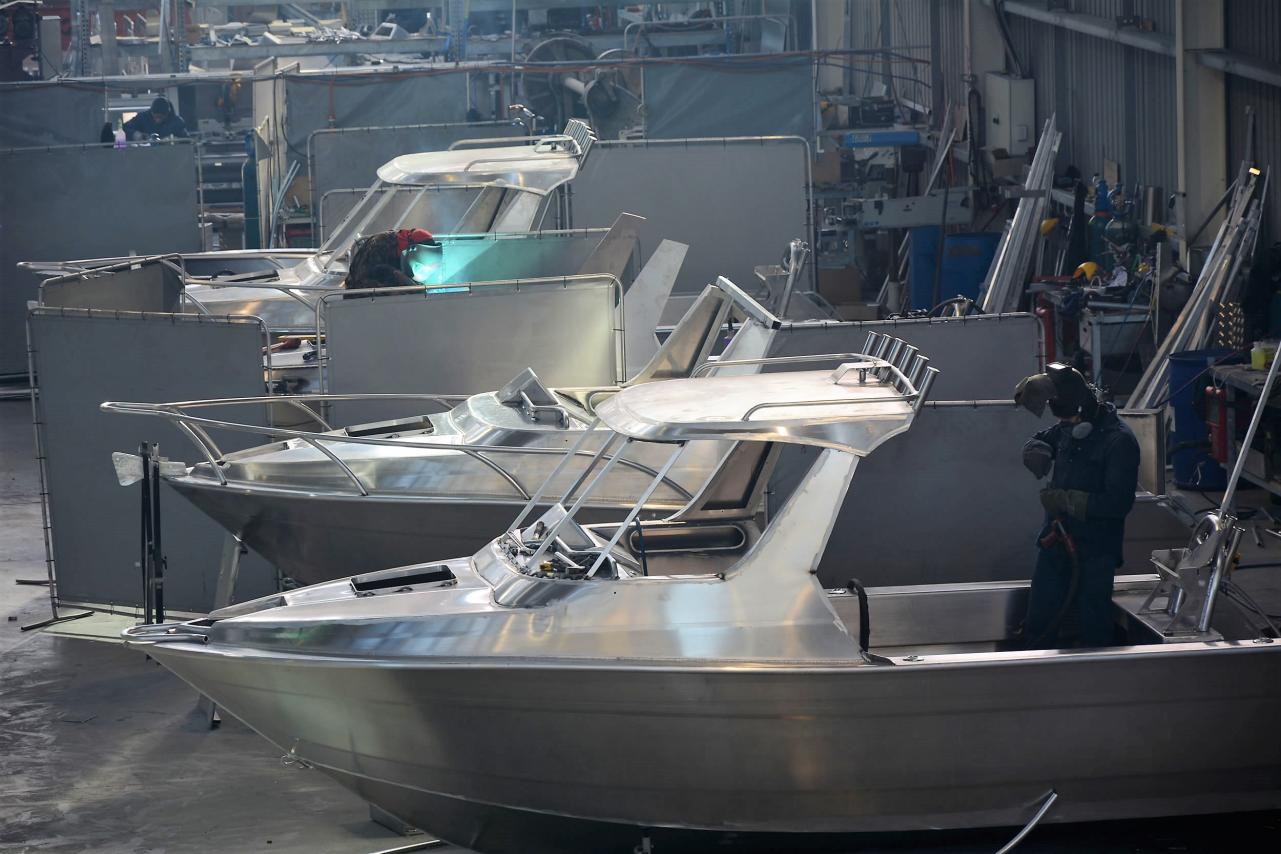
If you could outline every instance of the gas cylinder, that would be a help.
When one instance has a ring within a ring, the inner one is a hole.
[[[1206,420],[1209,431],[1210,447],[1210,456],[1222,465],[1227,466],[1229,451],[1229,446],[1226,389],[1208,385],[1205,389]]]

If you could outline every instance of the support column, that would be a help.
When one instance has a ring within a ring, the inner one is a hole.
[[[115,76],[120,74],[119,52],[116,39],[117,35],[114,0],[100,0],[97,10],[99,29],[101,57],[101,73],[106,76]]]
[[[1003,72],[1005,68],[1005,51],[995,11],[989,6],[977,0],[965,0],[967,9],[966,54],[965,60],[966,74],[973,78],[965,81],[982,91],[986,72]]]
[[[848,30],[847,17],[847,3],[815,2],[812,7],[815,22],[814,27],[817,38],[815,50],[838,50],[848,46],[844,38]],[[840,64],[834,63],[818,67],[818,91],[828,93],[837,92],[842,88],[844,71]]]
[[[72,0],[72,14],[74,25],[74,37],[72,46],[75,51],[75,56],[73,64],[73,73],[77,76],[86,76],[90,74],[91,67],[90,56],[90,42],[91,34],[90,13],[87,0]]]
[[[1222,49],[1225,42],[1224,0],[1175,0],[1176,125],[1178,178],[1178,192],[1182,210],[1177,220],[1181,254],[1184,264],[1188,262],[1187,238],[1198,228],[1226,190],[1229,170],[1227,146],[1226,83],[1223,71],[1200,64],[1197,55],[1200,51]],[[1217,223],[1211,223],[1206,233],[1213,235]]]
[[[1005,70],[1005,51],[995,10],[978,0],[964,0],[963,43],[964,80],[966,101],[960,105],[969,119],[979,122],[979,126],[967,128],[966,136],[970,141],[967,152],[968,167],[971,183],[978,186],[983,172],[981,147],[987,144],[985,127],[980,116],[969,116],[969,95],[971,90],[977,91],[981,99],[985,86],[985,77],[988,72],[1001,72]]]

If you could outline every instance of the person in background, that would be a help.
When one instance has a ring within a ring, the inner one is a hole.
[[[415,228],[379,232],[360,240],[353,249],[348,266],[349,272],[342,286],[348,290],[385,287],[406,286],[417,284],[404,268],[403,257],[407,249],[417,244],[439,245],[431,233],[423,229]]]
[[[127,137],[132,140],[147,139],[153,136],[161,138],[187,138],[188,134],[186,126],[182,118],[176,115],[170,102],[165,97],[157,97],[152,103],[149,111],[139,113],[122,125]]]

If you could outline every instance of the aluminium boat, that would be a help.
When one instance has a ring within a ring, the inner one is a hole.
[[[596,424],[595,407],[620,388],[548,388],[527,368],[500,390],[456,398],[420,395],[310,395],[152,404],[107,402],[104,411],[167,417],[194,438],[206,460],[165,478],[177,491],[297,583],[311,584],[365,571],[414,563],[424,554],[474,552],[501,530],[570,446],[576,446],[581,469],[610,434]],[[736,361],[764,356],[766,325],[777,321],[729,281],[722,279],[699,295],[653,358],[625,386],[690,375],[720,349],[726,323],[742,321],[720,358]],[[593,522],[622,517],[664,453],[660,445],[633,444],[583,511]],[[692,447],[648,499],[646,517],[667,515],[685,504],[717,462],[712,448]],[[318,412],[323,408],[372,403],[385,406],[389,399],[410,407],[444,406],[445,411],[334,429]],[[228,429],[279,437],[269,444],[224,454],[209,434]],[[219,418],[219,409],[273,407],[275,423],[303,422],[273,429]],[[571,466],[543,499],[552,500],[567,490],[576,472]]]
[[[444,236],[440,251],[444,259],[425,284],[432,285],[584,273],[609,274],[622,279],[635,242],[636,216],[624,215],[587,260],[579,256],[574,268],[547,272],[501,259],[513,249],[510,240],[536,230],[551,206],[568,204],[558,194],[577,174],[595,139],[584,122],[573,120],[561,134],[508,140],[508,144],[482,148],[465,145],[443,151],[398,155],[378,169],[378,179],[330,233],[318,250],[276,249],[209,252],[57,262],[24,262],[22,266],[48,278],[40,294],[44,304],[75,305],[77,285],[109,275],[123,280],[148,263],[164,266],[180,284],[181,310],[218,315],[255,315],[275,333],[310,333],[316,331],[316,304],[321,297],[343,287],[350,250],[365,235],[405,227],[421,227]],[[582,231],[536,232],[548,248],[559,239],[570,239],[588,234]]]
[[[838,838],[846,847],[861,834],[1185,814],[1281,807],[1281,743],[1268,726],[1281,712],[1281,645],[1261,615],[1227,606],[1228,581],[1241,528],[1221,512],[1183,549],[1156,555],[1158,573],[1117,578],[1114,589],[1114,645],[1104,648],[1024,649],[1014,633],[1028,584],[1013,582],[824,590],[813,573],[860,460],[911,425],[934,375],[916,349],[874,333],[860,358],[843,358],[837,370],[675,379],[624,388],[595,409],[624,447],[637,442],[667,444],[671,452],[623,520],[584,525],[578,513],[619,457],[601,452],[581,488],[540,511],[541,489],[504,532],[471,556],[364,574],[227,608],[192,622],[131,628],[124,637],[271,741],[295,764],[314,767],[383,809],[458,845],[483,852],[705,851],[753,846],[787,851]],[[665,519],[642,521],[640,512],[687,444],[729,443],[713,475],[686,505]],[[761,527],[752,505],[781,447],[817,446],[820,456],[782,510]]]

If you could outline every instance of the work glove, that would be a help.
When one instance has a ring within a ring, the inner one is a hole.
[[[1024,444],[1022,454],[1023,464],[1038,480],[1048,475],[1052,469],[1054,458],[1054,448],[1043,440],[1031,439]]]
[[[1089,493],[1081,490],[1068,490],[1047,488],[1040,491],[1040,498],[1043,508],[1052,516],[1069,516],[1083,521],[1087,518]]]

